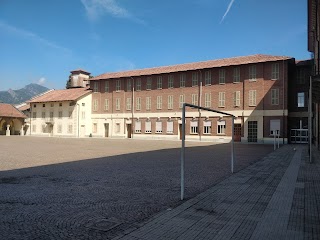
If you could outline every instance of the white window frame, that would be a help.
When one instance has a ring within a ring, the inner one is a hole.
[[[276,89],[271,89],[271,105],[279,105],[279,88],[274,88]]]
[[[207,85],[207,86],[212,84],[212,80],[211,71],[209,70],[207,71],[205,71],[205,85]]]
[[[110,90],[109,85],[109,81],[106,80],[105,83],[105,91],[107,94]]]
[[[162,131],[163,127],[162,126],[162,121],[156,121],[156,129],[155,133],[159,133],[157,134],[162,133],[163,129]]]
[[[224,120],[218,120],[217,123],[217,134],[220,135],[225,135],[226,133],[226,121]]]
[[[207,120],[203,122],[203,134],[210,135],[212,132],[212,121]]]
[[[149,111],[151,110],[151,97],[146,97],[146,110]]]
[[[169,134],[173,134],[174,132],[174,124],[173,123],[175,122],[168,120],[167,123],[167,128],[166,133]]]
[[[139,111],[141,110],[141,97],[137,97],[136,100],[136,110]]]
[[[198,134],[198,121],[196,120],[192,120],[194,121],[190,121],[190,134]]]
[[[161,110],[162,108],[162,96],[157,96],[157,110]]]
[[[104,110],[108,111],[109,109],[109,99],[105,99]]]
[[[275,133],[277,135],[280,134],[280,129],[281,123],[280,119],[274,119],[270,120],[270,135],[273,136],[274,136]]]
[[[157,89],[162,89],[162,76],[158,76],[157,79]]]
[[[135,121],[135,133],[141,133],[141,122],[142,121],[139,120]]]
[[[122,80],[118,79],[116,81],[116,92],[120,92],[121,88],[121,81]]]
[[[198,94],[193,94],[191,95],[192,99],[192,104],[194,105],[198,105]]]
[[[249,81],[256,81],[257,79],[257,72],[256,65],[250,65],[249,68]]]
[[[180,76],[180,88],[184,88],[185,87],[186,79],[186,74],[185,73],[181,73]]]
[[[224,69],[219,69],[219,84],[225,84],[226,82],[226,70]]]
[[[179,96],[179,108],[182,109],[183,105],[185,102],[185,95],[183,94]]]
[[[234,67],[233,70],[233,83],[240,83],[240,67]]]
[[[94,81],[93,84],[93,91],[94,93],[98,92],[98,90],[99,86],[97,81]]]
[[[241,95],[240,97],[241,92],[239,91],[234,91],[233,96],[233,101],[234,107],[240,107],[240,99]]]
[[[145,124],[145,133],[151,134],[152,132],[152,125],[151,121],[146,121]]]
[[[98,111],[98,99],[94,99],[93,102],[93,111]]]
[[[126,98],[126,110],[130,111],[131,110],[132,100],[131,98]]]
[[[132,79],[127,79],[127,92],[131,92],[132,90]]]
[[[198,72],[193,72],[192,75],[192,87],[197,86],[198,86],[199,76]]]
[[[121,105],[121,99],[120,98],[116,98],[116,109],[114,110],[119,111],[120,111],[120,107],[121,109],[120,105],[121,107],[120,103]]]
[[[280,68],[279,63],[272,63],[272,70],[271,79],[274,80],[278,80],[280,76]]]
[[[152,77],[147,77],[146,91],[147,90],[151,90],[152,88]]]
[[[134,90],[138,91],[141,91],[141,78],[137,78],[135,81],[136,83],[136,89]]]
[[[256,90],[249,90],[249,106],[256,106]]]
[[[211,93],[205,93],[205,107],[210,108],[211,106]]]
[[[219,102],[218,107],[225,107],[225,92],[219,92]]]
[[[169,110],[173,109],[173,95],[168,95],[168,108]]]
[[[174,86],[174,76],[173,75],[169,75],[168,78],[168,88],[173,88]]]

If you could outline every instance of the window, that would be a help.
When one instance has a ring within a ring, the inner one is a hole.
[[[221,120],[217,122],[217,134],[225,134],[226,126],[226,122],[223,120]]]
[[[280,79],[279,78],[279,71],[280,73],[279,68],[279,63],[273,63],[272,66],[272,74],[271,79],[274,80]]]
[[[152,88],[152,78],[150,77],[147,78],[146,90],[151,90]]]
[[[107,111],[109,110],[109,99],[105,99],[104,110]]]
[[[34,104],[33,107],[36,108],[36,106],[38,105]]]
[[[190,134],[197,134],[198,132],[198,121],[191,121],[190,124]]]
[[[240,67],[234,67],[233,70],[233,82],[235,83],[239,83],[240,81]]]
[[[51,103],[50,106],[53,107],[54,107],[54,103]]]
[[[62,107],[62,103],[59,103],[59,107]]]
[[[212,83],[211,75],[211,71],[206,71],[205,74],[205,85],[211,85]]]
[[[73,117],[73,111],[69,111],[69,119],[72,119]]]
[[[137,78],[139,79],[136,79],[136,91],[141,91],[141,78]]]
[[[141,97],[137,97],[136,100],[136,110],[139,110],[137,111],[141,110]]]
[[[62,111],[59,111],[58,114],[58,118],[61,119],[62,119]]]
[[[173,95],[169,95],[168,98],[168,109],[173,109]]]
[[[225,69],[220,69],[219,72],[219,84],[225,84]]]
[[[37,115],[37,113],[35,112],[32,113],[33,119],[36,119]]]
[[[273,119],[275,120],[270,120],[270,135],[272,135],[272,136],[280,134],[280,119]]]
[[[120,98],[116,98],[116,110],[119,111],[120,109]]]
[[[59,123],[57,131],[58,133],[62,133],[62,125],[60,124]]]
[[[151,110],[151,97],[146,97],[146,110]]]
[[[179,98],[179,108],[181,109],[182,108],[184,103],[185,103],[185,95],[183,94],[184,95],[180,95]]]
[[[192,94],[192,104],[194,105],[198,105],[198,94]]]
[[[99,100],[95,99],[93,101],[93,111],[97,111],[98,109],[98,101]]]
[[[235,91],[233,94],[233,103],[235,107],[239,107],[240,105],[240,91]]]
[[[211,121],[205,121],[203,122],[204,126],[203,133],[206,134],[211,134]]]
[[[157,96],[157,108],[158,110],[162,109],[162,96]]]
[[[132,89],[132,80],[131,79],[127,79],[127,90],[129,93]]]
[[[121,84],[120,80],[116,80],[116,92],[119,92],[121,89]]]
[[[146,121],[145,124],[145,133],[151,133],[152,132],[151,125],[151,121]]]
[[[249,81],[256,81],[256,65],[252,65],[250,66],[249,67]]]
[[[210,108],[211,106],[211,93],[205,93],[205,107]]]
[[[93,133],[97,133],[97,123],[93,123]]]
[[[105,81],[105,92],[107,92],[108,94],[109,90],[109,81]]]
[[[141,133],[141,121],[136,121],[135,124],[135,133]]]
[[[169,75],[168,78],[168,88],[173,88],[174,75],[173,77],[173,75]]]
[[[45,104],[43,104],[43,107],[45,107]]]
[[[158,76],[157,79],[157,89],[162,89],[162,76]]]
[[[71,134],[72,134],[73,130],[73,126],[74,125],[70,124],[68,126],[68,133]]]
[[[249,90],[249,106],[256,106],[256,90]]]
[[[304,94],[305,96],[304,92],[299,92],[297,95],[297,103],[298,107],[305,107],[305,98]]]
[[[84,120],[86,118],[85,113],[85,111],[82,111],[81,116],[82,119]]]
[[[93,88],[93,92],[98,92],[98,82],[95,81],[93,84],[94,85]]]
[[[35,134],[36,130],[36,125],[32,125],[32,132],[34,132]]]
[[[167,121],[167,133],[172,134],[173,134],[173,121]]]
[[[256,121],[248,121],[248,142],[257,142],[258,124],[258,122]]]
[[[46,116],[45,112],[42,112],[42,119],[45,119],[45,114]]]
[[[126,110],[131,110],[131,102],[132,102],[131,98],[126,98]]]
[[[225,107],[225,92],[219,92],[219,105],[217,106],[221,107]]]
[[[85,103],[82,103],[82,106],[85,106]]]
[[[192,86],[198,86],[198,72],[193,72],[192,75]]]
[[[162,122],[161,121],[157,121],[156,124],[156,133],[162,133]]]
[[[50,112],[50,120],[52,121],[53,120],[54,112]]]
[[[180,76],[180,87],[185,87],[186,75],[185,73],[181,73]]]
[[[271,89],[271,105],[279,105],[279,89]]]

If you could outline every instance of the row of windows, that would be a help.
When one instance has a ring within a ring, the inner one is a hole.
[[[271,105],[279,105],[279,89],[271,89]],[[249,90],[249,106],[257,106],[257,95],[256,90]],[[241,101],[240,91],[234,91],[233,94],[233,106],[240,107]],[[212,107],[212,93],[204,93],[204,103],[206,104],[203,106],[208,108]],[[226,101],[226,92],[219,92],[218,107],[225,107]],[[167,107],[169,110],[174,108],[174,96],[169,94],[167,101]],[[198,105],[199,98],[198,94],[191,94],[191,103],[194,105]],[[163,97],[161,96],[157,96],[156,105],[156,109],[162,109],[163,107],[162,101]],[[141,105],[142,101],[141,97],[137,97],[135,104],[135,110],[141,110]],[[117,111],[121,110],[121,98],[115,98],[115,110]],[[133,102],[132,103],[132,98],[126,98],[126,110],[131,110]],[[183,94],[179,96],[179,108],[181,108],[185,102],[185,95]],[[145,102],[146,100],[146,110],[151,110],[151,97],[146,97]],[[104,110],[110,110],[110,103],[109,99],[105,99],[104,106]],[[98,101],[96,98],[93,102],[93,111],[98,111]]]
[[[55,103],[51,103],[46,105],[45,103],[42,103],[42,107],[46,107],[46,106],[50,105],[50,107],[54,107],[55,105]],[[73,102],[69,102],[69,106],[72,106],[76,103]],[[62,103],[58,103],[59,107],[62,107]],[[37,106],[37,104],[33,104],[33,107],[36,108]],[[82,106],[85,106],[85,103],[82,103]]]
[[[133,89],[133,81],[131,78],[126,80],[126,90],[129,91],[135,90],[136,91],[141,91],[142,87],[141,78],[134,79],[135,89]],[[273,63],[272,66],[271,79],[275,80],[279,79],[279,63]],[[249,81],[256,81],[257,77],[257,72],[256,65],[250,65],[249,68]],[[233,67],[233,83],[240,83],[240,67]],[[220,84],[226,84],[226,69],[219,69],[219,73],[218,82]],[[210,70],[204,72],[204,79],[205,85],[212,85],[212,75]],[[198,86],[200,81],[199,72],[192,72],[192,86]],[[181,73],[179,77],[179,87],[186,87],[186,73]],[[163,76],[156,76],[156,89],[163,89]],[[167,78],[167,88],[174,88],[174,75],[170,74]],[[147,78],[145,90],[152,90],[152,76],[148,77]],[[121,80],[117,79],[115,83],[116,83],[115,88],[116,92],[121,90]],[[96,80],[93,85],[93,91],[98,93],[99,89],[99,84]],[[109,93],[110,89],[109,82],[107,79],[105,82],[105,87],[104,91]]]
[[[41,127],[41,132],[44,133],[48,133],[49,130],[48,129],[47,125],[43,124]],[[67,129],[67,133],[72,134],[73,132],[73,125],[71,124],[69,124]],[[58,124],[57,127],[57,128],[56,132],[58,133],[62,133],[63,128],[62,124]],[[35,133],[37,132],[37,125],[33,124],[35,125],[32,125],[32,132]]]
[[[67,118],[68,117],[70,119],[74,118],[73,117],[73,111],[69,111],[68,114]],[[44,119],[47,117],[47,112],[41,112],[41,118]],[[61,119],[63,118],[63,111],[59,111],[58,114],[58,118]],[[49,118],[52,120],[54,117],[54,112],[49,112]],[[35,119],[37,118],[37,112],[33,112],[32,114],[32,118]]]

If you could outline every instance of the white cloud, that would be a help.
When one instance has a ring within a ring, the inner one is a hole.
[[[229,12],[235,0],[231,0],[231,1],[228,6],[226,11],[223,16],[220,22],[220,25],[222,23]]]
[[[66,53],[71,53],[71,50],[68,49],[58,45],[46,39],[41,37],[34,33],[26,30],[15,27],[4,22],[0,20],[0,29],[3,33],[3,31],[8,32],[8,33],[17,35],[17,36],[30,39],[30,40],[38,42],[48,47],[65,52]]]
[[[43,77],[41,77],[37,82],[37,84],[42,85],[44,85],[46,81],[47,80]]]

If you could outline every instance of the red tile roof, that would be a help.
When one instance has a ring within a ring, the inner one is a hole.
[[[30,104],[26,104],[24,105],[16,108],[20,111],[24,111],[30,109]]]
[[[13,106],[14,105],[4,103],[0,103],[0,117],[5,117],[22,118],[27,118],[27,116],[25,115]]]
[[[127,77],[141,76],[157,74],[177,72],[194,70],[228,66],[239,65],[254,63],[275,61],[286,60],[292,59],[292,57],[282,56],[277,56],[257,54],[257,55],[244,56],[214,60],[199,62],[182,64],[169,66],[165,66],[150,68],[134,70],[119,72],[114,72],[106,73],[102,74],[88,80],[97,80]]]
[[[56,90],[49,92],[48,93],[38,97],[34,98],[27,102],[31,103],[48,102],[68,101],[74,101],[87,94],[91,93],[92,91],[86,88],[71,88],[73,89]]]
[[[82,69],[76,69],[69,72],[74,73],[79,73],[77,72],[89,74],[91,73]]]

